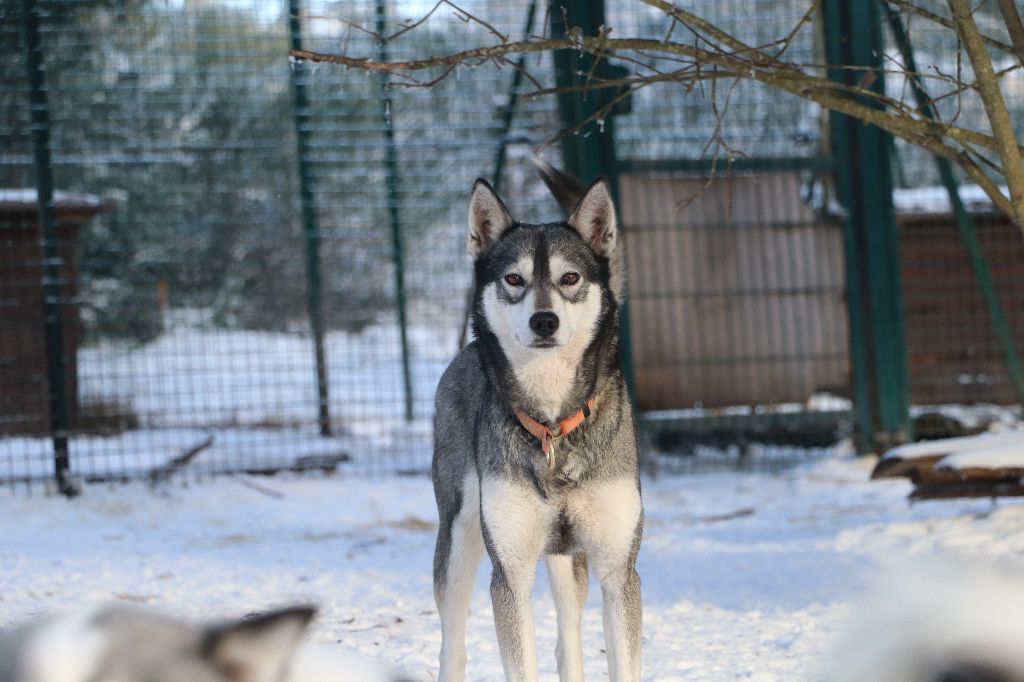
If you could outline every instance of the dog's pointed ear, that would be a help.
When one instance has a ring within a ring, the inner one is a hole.
[[[495,243],[500,237],[514,222],[506,207],[489,183],[481,177],[475,181],[472,191],[469,209],[469,228],[468,249],[471,256],[476,259]]]
[[[617,219],[609,183],[602,175],[591,185],[569,217],[567,221],[599,255],[609,257],[615,248],[617,239]]]
[[[285,670],[307,627],[315,615],[315,608],[308,606],[297,606],[267,613],[208,629],[203,640],[202,654],[229,682],[257,682],[282,679]]]

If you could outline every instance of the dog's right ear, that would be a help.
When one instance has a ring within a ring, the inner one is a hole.
[[[202,654],[221,674],[227,682],[261,682],[281,679],[284,671],[305,630],[315,615],[315,608],[308,606],[297,606],[267,613],[224,625],[211,628],[206,632],[202,646]]]
[[[468,249],[470,254],[475,260],[495,243],[500,237],[514,222],[506,207],[488,182],[479,177],[475,182],[472,191],[469,209],[469,228]]]

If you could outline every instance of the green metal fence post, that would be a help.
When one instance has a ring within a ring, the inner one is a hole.
[[[412,421],[414,414],[414,396],[411,376],[410,355],[408,336],[407,303],[405,290],[404,249],[400,218],[398,185],[399,181],[397,156],[393,122],[393,112],[387,74],[381,74],[380,86],[385,142],[385,165],[389,219],[392,239],[392,254],[394,265],[397,310],[400,334],[405,411],[406,420]],[[386,0],[377,0],[376,11],[376,30],[379,35],[385,35],[387,12]],[[382,41],[379,48],[378,59],[386,63],[389,59],[386,43]]]
[[[73,498],[79,491],[70,478],[69,466],[70,460],[68,438],[68,396],[64,362],[63,323],[61,313],[62,294],[61,290],[62,264],[53,198],[53,179],[51,163],[50,126],[44,68],[44,58],[40,35],[40,11],[34,0],[22,0],[23,27],[26,44],[26,64],[30,88],[32,136],[43,263],[44,314],[47,361],[48,401],[51,437],[54,450],[54,470],[57,487],[61,494]]]
[[[321,235],[318,227],[314,194],[314,179],[310,165],[310,144],[311,114],[306,88],[307,69],[302,62],[293,63],[291,75],[294,103],[293,114],[296,136],[300,202],[305,239],[308,309],[314,344],[318,398],[318,418],[320,433],[324,436],[331,435],[328,380],[324,346],[324,328],[322,306],[322,284],[320,254]],[[302,37],[299,0],[289,0],[289,23],[291,48],[302,49]]]
[[[614,118],[610,112],[601,123],[596,122],[587,130],[563,136],[561,143],[565,170],[587,183],[601,175],[607,176],[617,203],[619,197],[617,160],[615,148]],[[580,27],[587,36],[596,35],[605,23],[605,6],[603,0],[567,0],[552,2],[549,8],[551,36],[563,38],[572,27]],[[558,99],[559,110],[563,126],[568,129],[578,125],[598,112],[602,105],[600,90],[589,93],[572,92],[559,94]],[[588,74],[594,67],[594,57],[574,50],[559,50],[554,53],[556,85],[561,88],[578,86],[584,79],[577,74]],[[630,395],[635,400],[635,373],[631,341],[629,304],[625,302],[620,309],[621,338],[619,354]],[[596,75],[601,76],[608,64],[604,61],[597,66]]]
[[[491,178],[491,183],[495,190],[499,191],[507,155],[508,137],[515,115],[518,102],[519,90],[525,68],[526,55],[521,55],[517,60],[509,90],[509,99],[503,115],[498,148],[496,155],[494,168]],[[523,33],[524,39],[529,39],[533,32],[537,4],[537,0],[533,0],[529,6],[525,26]]]
[[[999,343],[1001,347],[1011,380],[1020,402],[1024,405],[1024,369],[1002,306],[993,284],[988,266],[981,249],[972,217],[967,211],[961,199],[951,164],[948,159],[935,155],[935,160],[942,182],[948,193],[957,221],[960,234]],[[904,59],[904,65],[910,74],[919,74],[910,40],[898,12],[882,0],[880,4],[888,19],[890,29]],[[911,76],[910,82],[921,112],[931,120],[938,120],[936,108],[919,78]]]
[[[887,447],[910,439],[909,388],[902,301],[898,235],[893,207],[889,136],[882,130],[837,113],[830,114],[832,148],[837,161],[837,187],[840,200],[847,211],[844,238],[846,249],[847,281],[857,447],[861,453]],[[834,67],[858,66],[864,69],[829,68],[829,78],[852,85],[870,83],[870,88],[884,94],[884,81],[881,65],[883,48],[877,3],[858,0],[829,0],[823,3],[827,62]],[[864,105],[881,106],[875,102],[863,99]]]

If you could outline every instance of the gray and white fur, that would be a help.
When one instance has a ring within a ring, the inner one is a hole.
[[[460,352],[443,375],[436,396],[433,479],[440,520],[434,563],[434,588],[442,625],[439,681],[462,681],[466,673],[465,626],[476,570],[486,551],[492,562],[491,594],[498,642],[507,681],[526,682],[538,679],[531,597],[538,560],[545,558],[558,615],[557,662],[561,682],[583,681],[581,622],[590,568],[602,588],[605,639],[610,679],[614,682],[639,681],[641,666],[641,591],[635,565],[643,531],[636,428],[618,357],[619,326],[618,313],[623,287],[618,228],[609,185],[602,177],[580,195],[578,183],[547,166],[542,173],[563,205],[572,207],[565,222],[526,224],[516,222],[488,183],[481,179],[473,186],[469,211],[469,248],[475,271],[473,322],[475,340]],[[517,408],[557,432],[559,421],[576,413],[594,396],[597,404],[587,419],[557,444],[553,468],[535,439],[514,416]]]
[[[96,605],[41,619],[0,632],[0,682],[327,682],[396,682],[388,673],[348,657],[299,647],[303,634],[314,615],[313,607],[299,606],[278,610],[240,620],[197,625],[153,611],[121,605]]]

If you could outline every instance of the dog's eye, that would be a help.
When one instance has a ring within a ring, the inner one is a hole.
[[[514,287],[522,286],[524,282],[523,278],[519,274],[511,273],[505,276],[504,278],[507,284]]]
[[[574,272],[570,272],[563,275],[560,281],[561,285],[571,286],[577,283],[580,279],[580,275]]]

